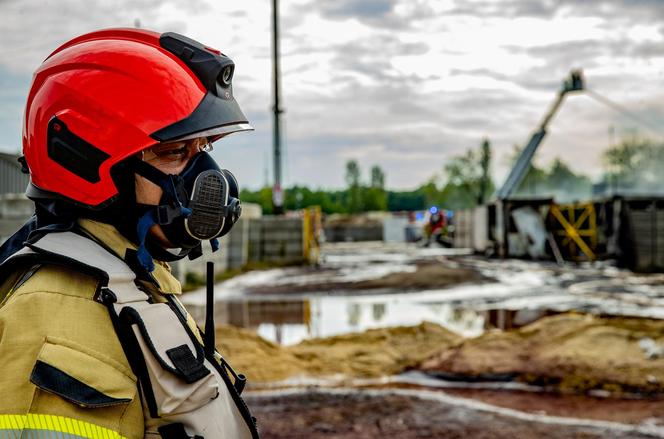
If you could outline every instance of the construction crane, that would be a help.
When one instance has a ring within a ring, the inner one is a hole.
[[[508,199],[515,190],[519,187],[530,167],[531,162],[536,151],[547,133],[546,129],[549,123],[559,108],[564,98],[568,93],[579,92],[585,89],[581,70],[573,70],[568,77],[563,83],[561,90],[559,91],[556,99],[542,121],[538,129],[534,132],[527,145],[522,151],[515,164],[502,187],[497,192],[495,197],[499,200],[503,200]]]

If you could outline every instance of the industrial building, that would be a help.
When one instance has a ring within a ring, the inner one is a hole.
[[[587,201],[561,205],[552,198],[516,198],[514,194],[530,168],[534,155],[547,133],[547,127],[567,94],[587,92],[581,72],[573,71],[563,84],[553,104],[521,153],[502,187],[497,191],[495,201],[489,204],[458,212],[456,216],[455,245],[459,247],[468,247],[485,254],[503,257],[529,257],[535,259],[551,258],[560,261],[590,261],[609,258],[617,260],[620,265],[641,272],[664,271],[664,198],[658,195],[635,193],[631,187],[610,196],[601,196]],[[606,193],[607,187],[597,187],[595,193]]]

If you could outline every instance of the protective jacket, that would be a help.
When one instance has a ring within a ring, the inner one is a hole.
[[[159,380],[153,378],[150,387],[141,387],[142,373],[136,370],[136,361],[127,359],[128,346],[117,338],[118,323],[100,298],[107,289],[100,277],[65,263],[24,257],[10,273],[0,278],[0,366],[4,372],[0,376],[0,433],[10,433],[10,437],[19,437],[27,432],[51,433],[58,437],[125,437],[130,438],[157,437],[158,417],[168,412],[168,400],[158,408],[146,406],[145,392],[160,391]],[[184,323],[198,348],[201,342],[200,334],[192,318],[188,315],[175,296],[181,292],[179,282],[171,275],[167,265],[157,262],[150,276],[137,279],[135,292],[147,293],[153,303],[170,303],[179,309]],[[121,259],[130,259],[137,249],[110,225],[80,219],[78,232]],[[160,430],[162,437],[189,437],[184,430],[166,433]],[[252,424],[246,434],[257,436]],[[200,379],[200,370],[193,373],[195,381]],[[203,437],[224,437],[215,434]]]

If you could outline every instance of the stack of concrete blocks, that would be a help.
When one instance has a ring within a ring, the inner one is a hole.
[[[383,242],[406,242],[406,229],[410,223],[407,215],[399,215],[395,214],[383,219]]]
[[[0,243],[2,243],[16,232],[34,213],[34,203],[23,194],[2,194],[0,197]]]
[[[489,226],[488,221],[488,208],[485,204],[474,208],[459,210],[455,212],[453,223],[454,227],[454,246],[458,248],[469,248],[476,252],[482,253],[486,251],[489,245],[488,238],[488,230]]]
[[[324,231],[325,238],[327,242],[348,242],[371,241],[383,241],[383,222],[385,215],[374,215],[372,211],[365,214],[355,214],[351,215],[341,214],[333,214],[328,216],[325,222]]]
[[[299,216],[295,217],[276,217],[271,216],[249,221],[248,234],[248,262],[266,262],[280,264],[288,264],[299,263],[304,260],[303,218]]]
[[[664,199],[655,197],[650,199],[633,197],[623,200],[623,218],[628,226],[623,232],[625,236],[621,240],[624,253],[631,255],[631,260],[627,261],[628,267],[638,272],[664,272]]]
[[[454,221],[454,247],[459,248],[472,248],[473,244],[473,227],[474,223],[473,219],[474,209],[463,209],[455,212]]]

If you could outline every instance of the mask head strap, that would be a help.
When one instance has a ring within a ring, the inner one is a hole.
[[[136,173],[147,179],[161,188],[167,200],[167,204],[161,204],[156,207],[156,224],[170,224],[175,219],[179,217],[187,217],[191,215],[192,210],[184,206],[178,192],[178,188],[181,178],[177,175],[170,175],[165,173],[151,165],[135,157],[132,160],[133,169]]]
[[[154,265],[153,258],[146,246],[146,242],[147,236],[151,227],[157,224],[161,225],[172,223],[176,218],[191,216],[192,210],[184,206],[178,194],[179,176],[166,174],[153,166],[137,158],[132,158],[131,163],[135,173],[144,177],[161,188],[168,203],[155,206],[150,206],[146,212],[139,218],[136,228],[139,247],[137,251],[137,258],[140,264],[149,272],[154,271]]]

